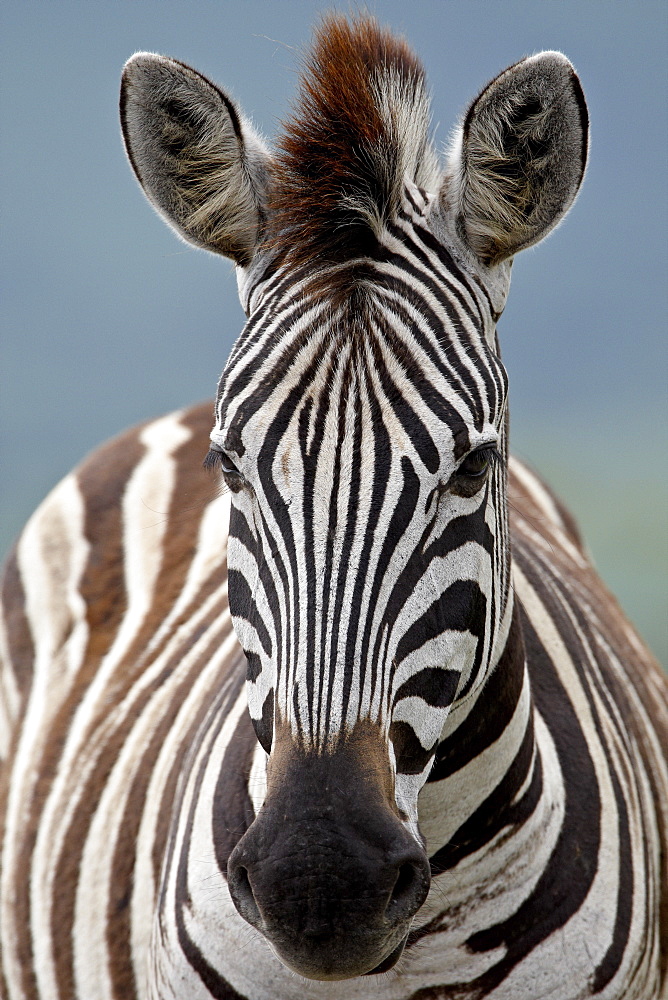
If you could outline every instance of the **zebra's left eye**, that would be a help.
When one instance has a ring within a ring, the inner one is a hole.
[[[448,492],[465,497],[473,497],[482,487],[486,480],[489,471],[494,462],[500,457],[496,448],[492,445],[485,445],[469,453],[461,462],[448,484]]]
[[[492,446],[484,446],[472,452],[463,459],[458,468],[456,474],[470,479],[480,479],[486,475],[493,460],[496,455],[496,449]]]

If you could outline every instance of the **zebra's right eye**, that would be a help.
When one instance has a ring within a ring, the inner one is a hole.
[[[221,450],[215,447],[211,447],[204,461],[204,467],[208,469],[217,469],[221,471],[227,485],[231,491],[237,492],[246,485],[246,481],[242,474],[228,455]]]
[[[494,445],[484,445],[469,453],[461,462],[448,483],[448,491],[456,495],[469,498],[473,497],[482,487],[487,480],[488,474],[495,461],[502,459]]]
[[[240,471],[238,469],[232,460],[226,454],[220,454],[220,466],[221,470],[225,476],[229,476],[242,478]]]

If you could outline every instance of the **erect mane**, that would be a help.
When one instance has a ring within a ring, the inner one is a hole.
[[[429,139],[430,107],[423,67],[404,41],[381,29],[373,18],[360,17],[350,22],[337,14],[324,17],[306,59],[295,110],[285,125],[277,155],[271,226],[273,237],[293,265],[329,266],[373,254],[382,226],[397,212],[405,176],[425,189],[435,187],[439,167]]]

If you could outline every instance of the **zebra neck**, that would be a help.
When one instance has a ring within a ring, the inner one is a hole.
[[[506,827],[514,827],[531,814],[542,791],[542,769],[537,764],[532,700],[519,616],[515,608],[504,650],[495,669],[480,690],[454,712],[453,725],[439,745],[430,776],[419,797],[419,822],[435,872],[450,869],[465,857],[481,849]]]

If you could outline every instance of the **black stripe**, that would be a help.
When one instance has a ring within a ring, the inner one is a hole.
[[[405,697],[419,697],[432,707],[444,708],[451,704],[455,694],[460,675],[458,671],[442,667],[425,667],[411,675],[397,690],[393,699],[393,706]]]
[[[401,366],[403,377],[407,379],[413,389],[435,416],[449,427],[455,443],[455,455],[457,459],[469,450],[470,445],[468,429],[461,415],[449,401],[435,387],[421,369],[413,353],[409,352],[406,344],[390,325],[378,323],[378,331],[387,347],[391,349]],[[445,375],[445,370],[436,353],[418,329],[413,326],[412,335],[428,355],[440,372]],[[377,370],[385,366],[379,346],[373,343],[374,360]],[[469,411],[474,414],[477,408],[469,397],[464,397],[469,399]],[[462,384],[460,383],[461,395],[466,395]],[[401,391],[398,387],[393,390],[394,396]],[[409,326],[409,319],[406,315],[406,325]],[[394,310],[394,302],[388,307]]]
[[[481,804],[455,832],[448,843],[438,850],[431,858],[432,873],[437,875],[450,870],[465,858],[482,849],[496,837],[502,829],[508,828],[515,832],[528,820],[535,810],[543,791],[543,776],[542,765],[539,754],[534,757],[534,733],[530,712],[525,734],[516,756],[503,778]],[[514,804],[514,799],[528,775],[533,761],[533,772],[530,783],[521,798]]]
[[[338,646],[340,625],[343,617],[343,605],[345,586],[349,571],[353,542],[357,525],[361,479],[360,472],[361,464],[360,460],[362,435],[361,403],[358,394],[354,399],[347,402],[354,407],[354,435],[352,449],[352,465],[345,522],[345,529],[342,540],[338,579],[343,582],[337,589],[334,610],[332,633],[332,653],[329,670],[329,690],[331,695],[337,663],[336,650]],[[344,674],[342,684],[343,690],[349,694],[354,664],[348,661],[344,662]],[[325,730],[329,732],[331,717],[331,697],[327,699],[325,718]],[[342,439],[343,423],[340,427],[340,442]]]
[[[471,936],[466,945],[474,951],[483,952],[504,946],[507,950],[504,958],[472,983],[481,993],[490,992],[536,947],[556,930],[567,923],[584,902],[596,874],[600,841],[600,804],[598,784],[586,740],[572,706],[549,656],[525,613],[519,611],[529,661],[532,665],[532,686],[536,707],[549,727],[563,774],[565,793],[565,816],[555,847],[532,892],[511,917]]]
[[[364,539],[357,566],[352,598],[352,604],[346,641],[346,663],[354,665],[356,648],[363,611],[367,611],[360,658],[361,672],[367,667],[366,655],[368,650],[368,641],[375,605],[373,601],[364,606],[363,601],[363,593],[368,580],[370,555],[377,536],[381,514],[387,491],[387,465],[391,450],[391,441],[383,420],[382,408],[369,380],[365,386],[366,396],[371,412],[371,426],[374,448],[374,468],[372,493],[369,505],[369,514]],[[343,689],[342,716],[345,719],[351,693],[351,684]],[[365,684],[363,675],[361,685]]]
[[[476,757],[498,740],[509,723],[517,707],[523,689],[525,656],[518,605],[516,600],[507,642],[497,666],[491,673],[477,699],[475,710],[468,715],[463,725],[457,728],[440,743],[436,751],[435,761],[428,779],[430,782],[445,779],[467,765]]]

